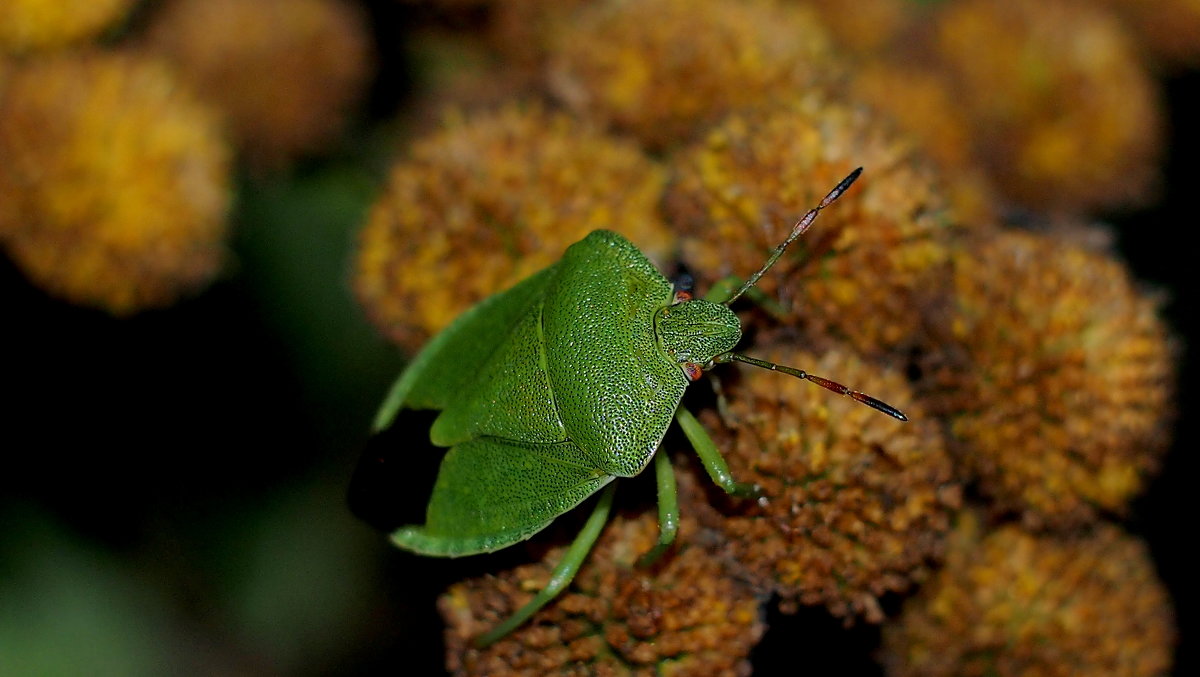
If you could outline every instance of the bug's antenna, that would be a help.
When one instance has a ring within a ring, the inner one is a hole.
[[[844,395],[901,421],[909,420],[900,410],[880,400],[833,381],[810,374],[803,370],[773,363],[745,355],[730,352],[716,356],[712,361],[719,363],[734,361],[738,361],[774,371],[782,372],[813,383],[833,392]]]
[[[825,196],[817,206],[809,210],[794,226],[790,234],[781,244],[777,246],[763,266],[742,284],[740,288],[722,304],[728,306],[756,284],[766,271],[772,267],[782,255],[788,246],[805,233],[815,220],[820,211],[831,204],[847,190],[862,173],[863,167],[858,167],[846,177],[831,191]]]

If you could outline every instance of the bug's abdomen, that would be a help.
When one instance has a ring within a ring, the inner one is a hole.
[[[542,304],[540,300],[531,305],[507,336],[493,337],[500,345],[483,364],[473,365],[470,356],[462,356],[462,368],[477,371],[472,385],[457,393],[435,421],[431,430],[431,441],[439,446],[451,446],[486,436],[528,443],[554,443],[567,441],[567,434],[559,417],[547,375],[545,349],[541,328]]]

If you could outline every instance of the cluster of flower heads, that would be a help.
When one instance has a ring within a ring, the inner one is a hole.
[[[121,23],[133,4],[130,0],[69,1],[17,0],[0,4],[0,158],[0,243],[30,280],[58,298],[122,315],[167,305],[214,278],[224,257],[227,212],[231,197],[231,157],[237,151],[251,166],[273,168],[330,143],[343,124],[346,109],[362,94],[369,68],[366,28],[356,10],[338,0],[225,0],[217,2],[176,1],[154,9],[148,30],[131,27],[103,51],[95,45],[105,30]]]
[[[1011,525],[987,531],[971,513],[964,513],[950,546],[944,565],[913,599],[908,600],[897,622],[884,629],[884,661],[892,677],[922,676],[991,675],[998,677],[1037,675],[1105,675],[1127,677],[1148,677],[1169,673],[1175,633],[1172,606],[1143,544],[1112,525],[1099,524],[1090,532],[1068,536],[1031,534]]]
[[[563,549],[552,550],[543,561],[502,573],[456,584],[440,599],[439,607],[447,623],[448,670],[459,675],[549,674],[706,676],[749,674],[748,655],[766,628],[761,617],[761,598],[752,588],[730,574],[728,563],[701,540],[695,519],[683,519],[673,556],[649,569],[639,569],[634,562],[657,541],[658,531],[654,516],[648,513],[635,517],[616,516],[607,527],[568,591],[524,626],[485,649],[474,648],[470,642],[524,604],[544,585]]]
[[[463,673],[666,671],[668,657],[705,655],[710,637],[733,637],[726,669],[740,672],[761,625],[725,626],[710,576],[723,577],[749,609],[771,595],[789,607],[820,604],[839,617],[887,623],[879,597],[930,589],[963,561],[991,557],[991,567],[953,580],[962,595],[982,594],[996,570],[1021,583],[1043,580],[1063,552],[1114,559],[1108,571],[1131,570],[1151,593],[1138,600],[1119,595],[1054,617],[1079,632],[1036,635],[1048,648],[1035,659],[1052,675],[1091,665],[1077,650],[1088,640],[1115,652],[1169,656],[1170,608],[1136,541],[1102,522],[1120,516],[1157,466],[1167,441],[1174,366],[1172,345],[1153,300],[1109,253],[1006,227],[1001,218],[1011,205],[1086,221],[1088,209],[1137,203],[1152,184],[1161,143],[1157,95],[1129,34],[1101,8],[1074,4],[964,0],[936,4],[873,0],[859,13],[839,3],[697,2],[606,0],[550,6],[526,0],[492,8],[487,42],[513,53],[525,103],[454,112],[442,128],[417,137],[375,206],[361,235],[355,287],[372,320],[410,353],[469,306],[558,259],[564,248],[594,228],[618,229],[661,266],[677,256],[699,280],[697,292],[756,271],[801,217],[858,164],[867,171],[758,282],[759,297],[740,302],[747,353],[811,371],[888,401],[910,415],[905,424],[797,379],[747,368],[717,370],[718,397],[701,415],[736,479],[763,487],[759,501],[724,497],[691,467],[680,474],[689,534],[650,570],[629,566],[654,541],[653,516],[618,520],[571,588],[510,636],[481,651],[468,643],[528,600],[551,570],[546,562],[457,585],[443,598],[450,669]],[[997,523],[995,537],[956,540],[945,563],[952,522],[966,504]],[[890,632],[889,668],[899,674],[921,673],[917,633]],[[1024,635],[983,648],[1003,666],[1023,665],[1029,651]],[[1061,594],[1089,601],[1102,587],[1080,572],[1063,580]],[[940,638],[971,660],[976,640],[967,623]],[[1126,603],[1132,625],[1078,622],[1083,612],[1119,614]],[[703,635],[662,635],[663,623],[689,623]],[[646,603],[636,621],[626,614],[635,590]],[[1003,604],[980,612],[989,618],[1013,611]],[[1068,548],[1046,558],[1026,550]],[[1143,638],[1128,629],[1157,623]],[[696,601],[681,606],[676,590]]]

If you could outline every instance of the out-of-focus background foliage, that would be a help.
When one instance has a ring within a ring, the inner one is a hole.
[[[394,551],[383,535],[350,513],[345,495],[358,458],[368,444],[408,444],[394,435],[369,443],[370,417],[404,358],[368,321],[351,288],[356,237],[392,163],[436,111],[426,85],[478,67],[471,54],[440,45],[430,35],[470,31],[483,22],[486,3],[463,2],[451,9],[386,0],[351,3],[365,31],[361,88],[320,144],[256,143],[279,119],[224,132],[230,139],[245,135],[232,172],[227,254],[211,285],[134,314],[70,304],[32,280],[11,253],[0,258],[4,404],[0,506],[0,675],[329,674],[437,674],[443,670],[442,625],[434,599],[454,580],[520,563],[520,553],[448,563]],[[1180,339],[1181,357],[1174,442],[1157,476],[1131,509],[1124,527],[1147,540],[1157,571],[1173,599],[1179,632],[1176,674],[1200,672],[1194,525],[1197,367],[1190,346],[1199,332],[1194,158],[1200,153],[1198,45],[1183,62],[1151,71],[1164,94],[1167,137],[1157,196],[1145,206],[1111,208],[1095,215],[1115,226],[1116,248],[1140,281],[1166,294],[1162,315]],[[880,630],[866,623],[847,630],[821,609],[805,609],[795,616],[769,614],[770,630],[751,657],[757,673],[879,674],[871,654]],[[196,39],[160,25],[167,2],[135,3],[93,40],[106,50],[132,44],[178,46]],[[15,72],[63,47],[12,41],[11,54],[0,59],[0,103]],[[260,45],[279,25],[269,23],[262,35],[235,24],[226,33]],[[402,475],[390,478],[398,502],[429,488],[407,485]],[[302,77],[308,64],[273,66],[278,79]],[[214,90],[248,86],[228,72],[215,78]],[[423,459],[413,481],[426,484],[430,462]],[[3,21],[16,21],[0,10],[0,46],[8,38]],[[308,47],[315,52],[330,49],[322,37]]]

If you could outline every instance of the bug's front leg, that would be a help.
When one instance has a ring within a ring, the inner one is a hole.
[[[655,466],[659,513],[659,539],[656,545],[639,558],[637,565],[644,568],[651,565],[673,544],[678,530],[679,516],[675,475],[668,454],[660,448],[655,455]]]
[[[730,473],[722,455],[711,438],[697,419],[682,405],[676,409],[675,418],[692,445],[713,482],[719,486],[729,494],[745,498],[756,498],[762,495],[761,487],[755,484],[736,482]]]

